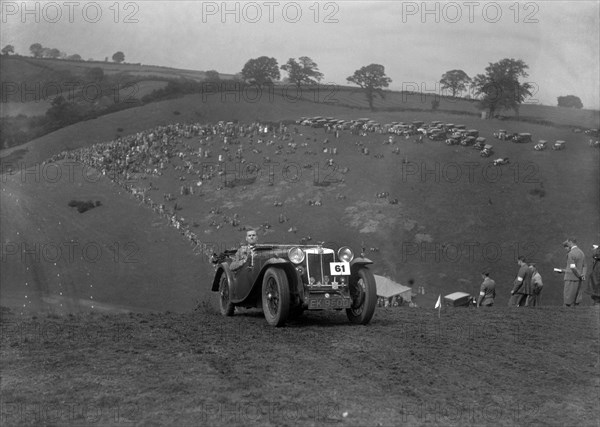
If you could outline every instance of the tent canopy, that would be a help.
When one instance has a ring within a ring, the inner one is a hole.
[[[389,298],[394,296],[399,295],[406,301],[411,301],[411,294],[412,290],[410,287],[404,286],[390,279],[383,276],[374,275],[376,281],[377,295],[382,297]]]

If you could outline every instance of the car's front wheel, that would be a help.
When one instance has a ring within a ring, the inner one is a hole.
[[[287,276],[281,268],[269,267],[266,272],[263,279],[262,290],[262,305],[265,318],[270,325],[278,327],[284,325],[288,317],[290,306],[290,294]]]
[[[346,310],[347,317],[352,323],[361,324],[368,324],[373,316],[375,310],[377,299],[376,283],[373,275],[369,269],[363,267],[358,270],[357,275],[357,280],[350,284],[350,292],[352,299],[352,306]]]
[[[223,271],[219,283],[219,305],[221,314],[225,316],[231,316],[234,314],[235,308],[233,304],[230,299],[229,284],[227,276]]]

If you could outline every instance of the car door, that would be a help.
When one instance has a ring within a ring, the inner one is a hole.
[[[252,289],[258,266],[254,262],[252,254],[241,267],[232,272],[232,275],[234,284],[231,291],[231,300],[234,302],[239,302],[245,299]]]

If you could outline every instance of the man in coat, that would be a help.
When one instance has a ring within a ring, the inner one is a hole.
[[[477,302],[477,307],[484,306],[490,307],[493,306],[494,300],[496,294],[495,290],[496,286],[495,281],[490,278],[489,275],[490,274],[489,270],[484,270],[482,273],[482,277],[483,281],[480,287],[480,291],[479,296]]]
[[[567,265],[562,271],[564,274],[564,290],[563,295],[564,301],[564,305],[568,307],[579,305],[581,298],[581,286],[583,281],[585,280],[586,270],[585,256],[581,250],[576,245],[576,239],[570,238],[563,242],[563,246],[567,251]]]
[[[509,306],[517,306],[517,307],[525,305],[528,293],[529,283],[528,278],[530,282],[531,275],[529,271],[529,265],[525,262],[525,258],[522,256],[518,256],[517,262],[519,266],[519,270],[517,276],[513,282],[513,287],[511,291],[511,297],[509,301]]]
[[[600,247],[597,245],[593,245],[593,251],[592,255],[593,259],[593,263],[591,271],[588,278],[588,284],[587,288],[586,293],[590,294],[594,305],[600,305]]]

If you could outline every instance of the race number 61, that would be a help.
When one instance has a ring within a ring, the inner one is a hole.
[[[331,261],[330,266],[331,275],[349,275],[350,273],[350,264],[347,262],[332,262]]]

